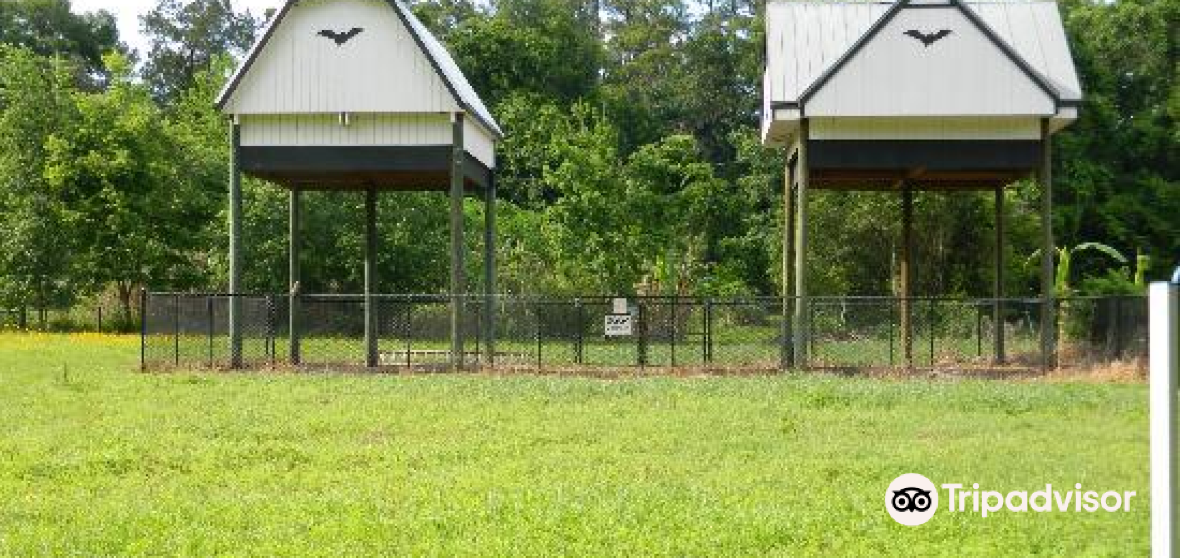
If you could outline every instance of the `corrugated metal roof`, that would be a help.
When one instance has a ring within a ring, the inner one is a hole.
[[[498,137],[502,137],[503,133],[492,115],[446,49],[401,0],[386,0],[409,30],[451,92],[455,97],[458,104],[474,115],[477,120],[493,134]],[[240,66],[219,95],[215,105],[222,110],[259,55],[266,47],[270,38],[288,12],[300,0],[287,0],[281,9],[268,25],[257,43],[253,46],[244,63]]]
[[[837,65],[878,22],[893,10],[905,8],[894,2],[809,0],[772,0],[767,7],[767,87],[772,103],[798,103],[805,93]],[[1036,0],[993,0],[975,2],[967,1],[962,4],[972,13],[1028,67],[1034,78],[1048,83],[1061,101],[1080,101],[1081,88],[1070,54],[1062,22],[1055,2]],[[933,2],[914,0],[909,5],[927,7]],[[937,2],[952,7],[953,3]]]
[[[437,39],[413,14],[409,8],[400,0],[390,0],[392,4],[398,9],[408,23],[412,31],[418,38],[426,49],[428,57],[435,63],[437,68],[458,98],[459,103],[477,116],[496,136],[503,136],[502,132],[492,115],[444,46]]]

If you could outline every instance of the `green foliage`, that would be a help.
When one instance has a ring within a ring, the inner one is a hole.
[[[155,8],[141,18],[142,29],[151,42],[143,72],[144,77],[156,98],[165,102],[172,102],[183,94],[193,83],[199,73],[208,69],[218,57],[228,54],[241,55],[252,45],[259,22],[248,12],[238,13],[233,10],[230,0],[159,0]]]
[[[75,68],[64,60],[38,57],[27,49],[0,46],[0,130],[0,187],[0,283],[0,305],[11,307],[70,303],[78,288],[77,262],[73,259],[75,240],[69,229],[71,209],[58,186],[47,180],[42,171],[47,163],[46,138],[70,124],[77,116],[73,102]]]
[[[130,80],[130,69],[125,60],[114,54],[106,62],[112,73],[112,86],[101,94],[75,93],[75,106],[79,114],[74,124],[49,136],[46,141],[47,157],[44,176],[69,209],[67,225],[81,248],[78,264],[95,287],[115,283],[124,302],[125,315],[129,315],[131,290],[150,281],[177,286],[200,284],[201,266],[190,257],[202,238],[189,232],[190,223],[206,218],[212,210],[190,177],[181,172],[181,145],[171,137],[159,107],[153,102],[146,87]]]
[[[101,58],[105,53],[123,48],[119,43],[115,18],[111,13],[104,10],[91,13],[77,14],[72,12],[70,0],[13,0],[0,3],[0,44],[23,47],[38,55],[64,57],[74,65],[78,84],[93,89],[104,81],[106,69]]]
[[[500,193],[499,277],[502,290],[521,293],[608,294],[633,293],[776,294],[782,291],[783,154],[760,147],[757,128],[763,55],[762,4],[746,0],[689,4],[680,0],[502,0],[493,4],[447,0],[415,3],[414,9],[447,44],[507,133],[497,152]],[[72,296],[115,290],[125,295],[135,288],[225,288],[227,125],[212,102],[253,36],[258,22],[251,14],[234,12],[229,0],[162,0],[142,22],[153,44],[136,79],[127,57],[100,57],[120,47],[109,14],[71,15],[67,0],[25,0],[0,4],[0,41],[25,47],[0,49],[0,299],[2,306],[69,304]],[[1125,0],[1109,4],[1068,0],[1061,5],[1086,94],[1080,121],[1056,137],[1056,234],[1063,246],[1096,240],[1124,254],[1142,253],[1132,272],[1113,271],[1108,258],[1075,258],[1062,268],[1086,292],[1119,291],[1107,281],[1117,273],[1140,285],[1167,273],[1180,249],[1177,116],[1180,112],[1174,25],[1180,0]],[[809,273],[816,294],[883,295],[895,292],[901,229],[897,193],[812,192]],[[992,194],[920,194],[916,197],[915,294],[990,294],[995,245]],[[448,226],[445,198],[436,194],[388,194],[381,199],[380,290],[445,292]],[[360,195],[308,193],[305,197],[303,284],[308,291],[357,291],[362,282]],[[246,283],[250,290],[286,291],[287,194],[270,184],[246,180]],[[1006,194],[1006,291],[1014,296],[1038,292],[1039,196],[1037,188],[1022,182]],[[467,202],[468,268],[474,287],[481,276],[482,204]]]

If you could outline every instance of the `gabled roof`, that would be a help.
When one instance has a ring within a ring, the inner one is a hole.
[[[778,0],[767,5],[767,75],[770,104],[774,106],[800,106],[813,95],[902,10],[924,8],[957,9],[1035,83],[1061,105],[1078,104],[1081,99],[1081,90],[1056,4],[1052,1],[1026,0],[976,1],[948,0],[939,3],[899,0],[895,2],[857,1],[818,1]]]
[[[386,0],[415,41],[460,107],[472,115],[496,137],[502,137],[502,131],[489,111],[446,49],[401,0]],[[300,0],[286,0],[279,12],[269,23],[258,41],[251,49],[245,61],[237,70],[219,95],[215,107],[223,111],[244,77],[248,74],[261,53],[267,48],[268,43],[287,15]]]

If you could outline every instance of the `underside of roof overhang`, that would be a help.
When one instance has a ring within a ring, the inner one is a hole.
[[[312,146],[244,146],[239,148],[239,164],[243,173],[272,182],[289,189],[312,190],[365,190],[373,188],[390,191],[447,191],[450,187],[452,148],[448,146],[346,147]],[[482,190],[492,182],[492,171],[477,159],[465,153],[464,180],[468,191]]]
[[[810,187],[820,189],[849,190],[871,190],[909,188],[931,190],[990,190],[1030,177],[1041,161],[1041,142],[1028,140],[1012,141],[962,140],[954,141],[926,140],[893,141],[883,140],[812,140],[807,143],[807,157]]]

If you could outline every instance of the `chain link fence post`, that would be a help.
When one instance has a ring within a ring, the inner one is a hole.
[[[140,288],[140,332],[141,336],[140,359],[140,364],[141,372],[146,371],[147,320],[148,303],[147,288]]]
[[[575,337],[575,364],[579,366],[584,365],[584,349],[586,321],[585,308],[581,298],[576,298],[575,301],[577,323]]]

